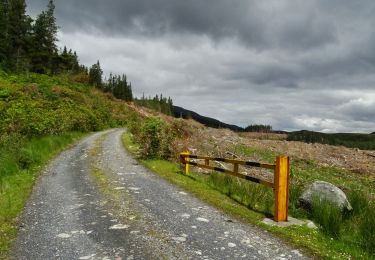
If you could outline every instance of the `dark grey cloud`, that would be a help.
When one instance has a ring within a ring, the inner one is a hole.
[[[78,51],[81,61],[87,65],[93,64],[99,57],[106,72],[127,73],[133,84],[135,93],[140,96],[144,92],[153,95],[161,92],[172,97],[176,104],[195,110],[200,113],[243,126],[253,123],[271,124],[277,129],[306,129],[326,131],[356,131],[371,132],[375,131],[375,67],[375,1],[331,0],[304,1],[296,0],[271,0],[267,1],[243,0],[230,1],[224,0],[192,0],[186,1],[164,0],[56,0],[56,15],[60,28],[60,46],[66,45]],[[29,13],[35,17],[47,4],[48,0],[29,0],[28,5]]]
[[[190,34],[207,35],[215,40],[230,37],[236,37],[249,46],[264,49],[268,47],[280,47],[301,50],[323,46],[332,42],[336,41],[336,32],[335,25],[327,15],[334,11],[336,7],[301,2],[297,0],[289,1],[271,1],[264,3],[264,1],[246,0],[229,1],[225,0],[208,0],[204,1],[198,0],[181,1],[163,0],[126,0],[122,1],[110,0],[106,1],[98,0],[83,1],[69,0],[56,0],[56,13],[63,31],[70,32],[85,30],[99,31],[104,34],[115,35],[132,34],[158,37],[157,36],[173,33],[180,34]],[[43,0],[28,1],[30,9],[34,13],[49,1]]]

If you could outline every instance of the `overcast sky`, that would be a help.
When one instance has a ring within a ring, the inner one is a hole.
[[[162,94],[173,98],[174,104],[229,123],[245,126],[252,124],[271,124],[274,129],[289,130],[307,129],[328,132],[375,132],[375,0],[313,0],[309,1],[293,0],[267,0],[261,1],[237,0],[57,0],[55,13],[59,27],[59,46],[66,46],[77,51],[81,63],[90,66],[99,59],[106,75],[110,72],[127,75],[133,86],[135,96]],[[34,17],[46,7],[48,0],[27,0],[29,14]]]

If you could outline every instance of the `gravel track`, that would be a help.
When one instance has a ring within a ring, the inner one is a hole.
[[[122,148],[121,135],[126,129],[114,129],[94,134],[80,141],[76,145],[62,153],[50,163],[36,185],[26,208],[21,218],[21,231],[13,249],[12,259],[227,259],[306,259],[300,251],[287,245],[267,232],[256,227],[235,221],[223,213],[162,179],[140,165]]]

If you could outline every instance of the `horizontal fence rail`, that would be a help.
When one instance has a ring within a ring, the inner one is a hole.
[[[276,157],[275,164],[266,164],[257,162],[219,158],[204,156],[192,155],[187,152],[182,152],[180,155],[181,162],[185,167],[185,174],[189,176],[189,165],[212,170],[233,176],[270,187],[274,189],[275,199],[275,208],[274,221],[288,221],[288,196],[289,174],[289,157],[285,156],[280,156]],[[239,173],[239,165],[268,169],[274,171],[274,182],[270,182],[256,177]],[[219,167],[211,166],[210,161],[228,163],[233,164],[233,170],[226,169]],[[193,161],[190,159],[200,160],[204,160],[204,164]]]

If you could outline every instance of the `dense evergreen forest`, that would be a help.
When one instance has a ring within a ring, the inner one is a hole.
[[[0,68],[6,72],[18,74],[23,73],[34,73],[52,75],[66,74],[74,76],[75,82],[85,83],[98,88],[106,92],[110,92],[117,98],[127,101],[132,101],[133,97],[131,86],[127,81],[126,75],[110,75],[109,80],[103,80],[103,73],[99,61],[88,68],[83,65],[79,64],[78,56],[76,52],[66,47],[59,49],[57,46],[57,37],[58,27],[54,15],[55,7],[54,2],[50,0],[47,6],[47,9],[38,15],[35,20],[26,14],[26,4],[25,0],[0,0]]]
[[[54,15],[54,11],[55,7],[53,1],[50,1],[46,10],[39,14],[35,20],[26,14],[26,4],[24,0],[1,0],[0,5],[0,62],[1,66],[5,71],[18,73],[25,72],[33,72],[43,74],[56,74],[64,72],[70,72],[74,73],[87,72],[85,67],[79,65],[77,54],[71,50],[68,51],[66,47],[62,50],[58,50],[56,43],[58,27]]]

